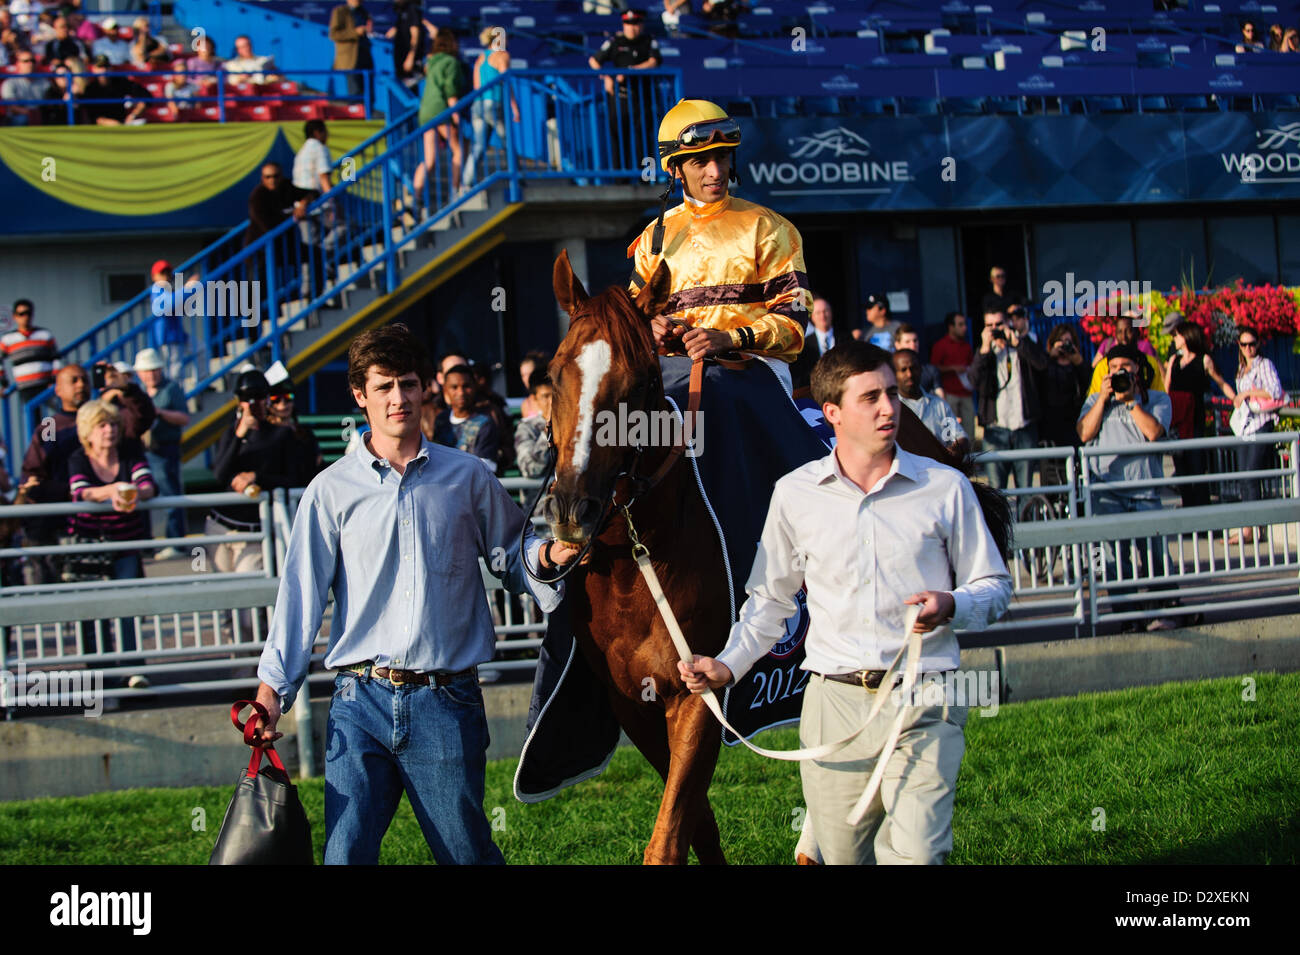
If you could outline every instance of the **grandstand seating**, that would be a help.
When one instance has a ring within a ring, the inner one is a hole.
[[[707,21],[686,16],[671,37],[653,12],[647,24],[660,41],[665,66],[682,70],[687,95],[709,95],[734,102],[742,115],[791,115],[794,108],[803,113],[1002,115],[1026,112],[1199,111],[1210,109],[1296,109],[1296,67],[1289,54],[1233,52],[1242,18],[1300,25],[1300,2],[1267,3],[1192,0],[1190,8],[1157,13],[1149,0],[1092,0],[1076,4],[1006,0],[978,3],[953,0],[928,9],[900,0],[846,3],[761,0],[741,18],[734,39],[709,34]],[[478,31],[491,24],[507,27],[514,61],[519,68],[580,68],[618,24],[615,16],[585,14],[576,0],[482,3],[465,0],[442,0],[425,7],[428,18],[459,31],[466,61],[478,56]],[[322,95],[277,90],[237,83],[222,90],[227,121],[365,116],[356,104],[343,105]],[[326,26],[332,4],[284,0],[263,0],[255,7]],[[219,119],[223,111],[210,97],[180,112],[189,122]],[[380,33],[392,25],[392,10],[378,6],[371,12]],[[171,112],[160,102],[147,112],[151,120],[171,122]],[[153,96],[161,98],[165,76],[145,78]],[[1092,49],[1094,29],[1106,30],[1105,50]],[[177,66],[189,52],[173,43]]]

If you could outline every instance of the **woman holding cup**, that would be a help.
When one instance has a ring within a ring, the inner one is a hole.
[[[123,452],[120,444],[121,432],[118,408],[97,398],[82,405],[76,415],[77,431],[81,447],[68,458],[71,501],[106,502],[114,507],[111,513],[79,514],[71,515],[69,531],[80,541],[105,542],[150,539],[147,515],[137,509],[138,502],[157,496],[157,489],[149,467],[141,454]],[[144,576],[140,550],[107,551],[103,576],[107,579],[130,579]],[[129,619],[122,619],[121,652],[135,650],[134,629]],[[94,652],[93,640],[83,640],[82,653]],[[104,639],[104,650],[113,650],[110,639]],[[132,677],[133,685],[139,685],[140,678]]]

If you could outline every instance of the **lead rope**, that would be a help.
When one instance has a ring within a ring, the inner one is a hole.
[[[753,745],[727,721],[714,691],[707,687],[701,695],[706,705],[720,723],[752,751],[768,758],[795,762],[807,759],[821,759],[844,748],[861,734],[882,710],[891,681],[905,652],[907,657],[901,690],[903,700],[912,699],[921,653],[921,635],[913,630],[921,608],[913,604],[905,614],[905,641],[883,676],[872,707],[862,725],[839,741],[796,750],[771,750]],[[627,505],[622,508],[627,525],[634,559],[650,591],[682,662],[692,664],[694,655],[668,602],[649,558],[649,552],[637,535]],[[848,825],[858,825],[877,793],[887,764],[896,746],[906,715],[905,707],[900,707],[864,792],[847,816]]]

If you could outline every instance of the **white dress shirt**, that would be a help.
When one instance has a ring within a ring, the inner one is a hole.
[[[887,667],[902,646],[906,596],[926,590],[947,591],[954,596],[955,614],[949,622],[924,636],[921,671],[957,669],[961,655],[954,630],[982,630],[1003,615],[1011,599],[1011,579],[983,518],[970,482],[956,470],[897,448],[890,472],[865,494],[844,475],[835,453],[800,467],[776,482],[756,560],[745,588],[749,596],[719,658],[739,680],[785,633],[785,621],[795,610],[794,595],[805,582],[810,621],[803,669],[832,674]]]
[[[946,401],[933,394],[922,389],[920,397],[915,400],[900,394],[900,401],[912,410],[931,433],[946,445],[969,437]]]

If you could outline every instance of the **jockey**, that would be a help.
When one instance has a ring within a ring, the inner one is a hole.
[[[735,154],[742,137],[739,126],[720,106],[705,100],[681,100],[663,118],[658,133],[661,167],[672,177],[658,216],[629,247],[627,256],[635,261],[630,285],[634,294],[650,279],[661,260],[667,260],[672,274],[671,313],[654,317],[652,327],[657,347],[680,346],[692,360],[731,352],[743,352],[767,360],[789,391],[789,363],[799,356],[812,300],[805,270],[801,236],[790,222],[767,208],[729,195],[729,181],[736,181]],[[670,210],[664,210],[678,180],[682,182],[685,202]]]

